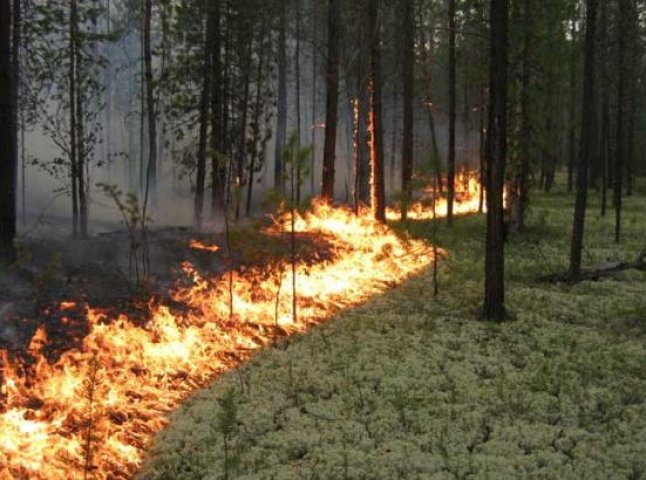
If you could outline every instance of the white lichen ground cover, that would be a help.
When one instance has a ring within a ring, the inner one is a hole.
[[[570,286],[537,284],[536,277],[566,267],[572,199],[564,194],[538,198],[532,209],[530,231],[523,237],[512,237],[507,248],[508,306],[514,318],[505,324],[488,324],[476,320],[482,289],[483,219],[461,218],[452,230],[440,226],[438,240],[451,256],[441,265],[439,298],[433,299],[430,272],[359,308],[344,312],[333,321],[257,354],[250,362],[218,379],[210,388],[193,396],[172,418],[169,427],[158,436],[140,478],[147,480],[215,480],[227,477],[233,479],[517,479],[646,479],[646,272],[625,272],[613,279]],[[646,248],[646,196],[630,199],[626,204],[624,244],[613,246],[611,218],[601,219],[594,204],[588,217],[585,262],[592,265],[614,257],[632,259],[640,248]],[[431,223],[410,224],[410,233],[431,238]],[[236,415],[220,400],[232,393]],[[232,433],[227,436],[227,469],[223,431],[230,427]]]

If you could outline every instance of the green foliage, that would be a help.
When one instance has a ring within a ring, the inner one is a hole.
[[[547,478],[574,479],[639,478],[644,469],[646,413],[643,401],[646,396],[645,351],[646,273],[628,271],[616,279],[569,286],[538,284],[535,279],[568,258],[571,199],[560,194],[536,197],[525,237],[512,237],[507,248],[508,305],[517,318],[501,326],[476,321],[482,296],[484,217],[457,218],[452,230],[439,223],[437,242],[450,253],[439,269],[444,288],[435,300],[430,292],[430,274],[423,275],[360,308],[344,312],[335,320],[291,341],[288,349],[267,349],[249,361],[245,372],[254,385],[238,397],[236,416],[245,422],[238,435],[240,450],[238,478],[366,478]],[[169,428],[155,441],[142,476],[147,480],[222,477],[223,438],[204,440],[205,432],[219,424],[222,413],[217,400],[239,382],[235,373],[226,374],[174,415]],[[591,263],[603,262],[612,248],[612,221],[590,213],[586,243]],[[630,260],[643,247],[644,215],[636,215],[636,223],[627,225],[626,240],[619,253]],[[433,229],[432,222],[409,222],[410,234],[430,239]],[[646,200],[642,197],[627,200],[627,215],[643,211]],[[190,474],[169,475],[178,456],[193,469]]]
[[[145,287],[148,282],[148,274],[150,269],[150,265],[147,234],[148,232],[148,225],[152,222],[152,218],[147,215],[144,217],[143,205],[140,205],[139,199],[134,193],[130,192],[124,195],[122,191],[117,185],[102,183],[97,183],[97,187],[109,198],[113,201],[122,217],[122,222],[127,231],[129,240],[129,272],[130,278],[134,280],[135,288]]]

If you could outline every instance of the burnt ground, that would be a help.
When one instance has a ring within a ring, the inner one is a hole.
[[[217,276],[231,269],[263,268],[281,259],[290,259],[290,238],[288,234],[270,234],[263,232],[263,221],[232,227],[230,235],[231,255],[227,255],[225,235],[221,232],[197,235],[189,228],[154,228],[148,234],[150,273],[146,282],[138,285],[134,271],[129,268],[130,240],[126,230],[108,230],[84,240],[74,239],[64,235],[44,234],[19,238],[20,261],[13,267],[0,271],[0,348],[16,352],[24,351],[37,327],[44,324],[49,340],[47,351],[49,356],[55,357],[67,349],[78,346],[87,332],[84,306],[105,310],[109,317],[115,318],[119,313],[125,313],[136,322],[146,322],[149,312],[148,305],[151,299],[178,309],[187,308],[172,302],[170,290],[176,285],[191,282],[182,271],[182,263],[188,261],[206,277]],[[298,259],[313,263],[331,257],[331,244],[320,236],[297,234],[296,251]],[[216,253],[190,248],[191,239],[200,239],[204,244],[222,247]],[[75,304],[61,308],[62,302],[71,302]]]

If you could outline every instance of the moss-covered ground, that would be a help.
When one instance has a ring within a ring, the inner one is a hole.
[[[484,218],[459,218],[452,229],[440,224],[436,239],[450,254],[439,266],[439,297],[433,298],[430,271],[360,308],[346,311],[330,322],[257,354],[250,362],[218,379],[210,388],[193,396],[172,418],[169,427],[157,437],[140,478],[148,480],[286,479],[639,479],[646,478],[646,272],[627,271],[608,279],[571,285],[538,283],[540,275],[567,269],[573,196],[562,193],[534,196],[526,235],[510,237],[506,249],[507,304],[512,320],[498,325],[478,321],[483,282]],[[646,245],[646,191],[625,201],[623,242],[614,245],[612,216],[601,218],[595,198],[591,199],[586,231],[584,263],[589,265],[616,259],[632,260]],[[406,227],[411,235],[433,238],[432,223],[411,223]]]

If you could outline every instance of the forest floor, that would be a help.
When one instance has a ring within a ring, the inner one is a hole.
[[[262,226],[269,225],[267,220],[241,220],[239,224],[232,224],[230,237],[231,257],[226,254],[226,241],[223,232],[195,234],[191,228],[169,227],[151,228],[148,234],[150,270],[143,282],[141,273],[138,279],[130,260],[131,242],[128,232],[116,225],[86,239],[74,239],[59,229],[18,237],[19,259],[15,266],[0,271],[0,347],[19,353],[23,351],[37,328],[44,324],[49,341],[47,354],[52,359],[68,349],[79,346],[87,331],[86,306],[105,311],[112,319],[125,312],[133,321],[146,322],[151,312],[149,305],[150,300],[183,310],[184,305],[174,304],[170,294],[179,283],[192,284],[192,280],[182,273],[183,262],[189,262],[199,271],[217,275],[229,270],[263,265],[290,256],[289,242],[286,235],[264,233]],[[296,258],[314,262],[330,255],[330,246],[324,239],[299,234]],[[207,247],[216,246],[220,249],[214,252],[191,247],[191,240],[198,240]],[[60,309],[60,302],[73,302],[77,307]],[[141,245],[136,254],[141,258]]]
[[[437,230],[437,243],[450,254],[439,266],[439,296],[433,299],[431,271],[360,307],[340,313],[336,319],[262,351],[238,369],[223,375],[208,389],[195,394],[171,418],[170,426],[158,436],[140,478],[146,480],[287,479],[451,479],[455,478],[646,479],[646,271],[624,271],[610,278],[571,285],[538,282],[542,275],[567,270],[573,196],[563,193],[533,196],[527,234],[510,236],[506,249],[507,306],[512,320],[498,325],[478,321],[483,281],[484,221],[482,217],[459,218],[451,230],[442,223]],[[646,245],[646,191],[625,201],[623,243],[614,245],[612,215],[602,218],[593,197],[587,218],[584,263],[591,266],[615,259],[633,260]],[[394,226],[431,241],[434,229],[430,221]]]

